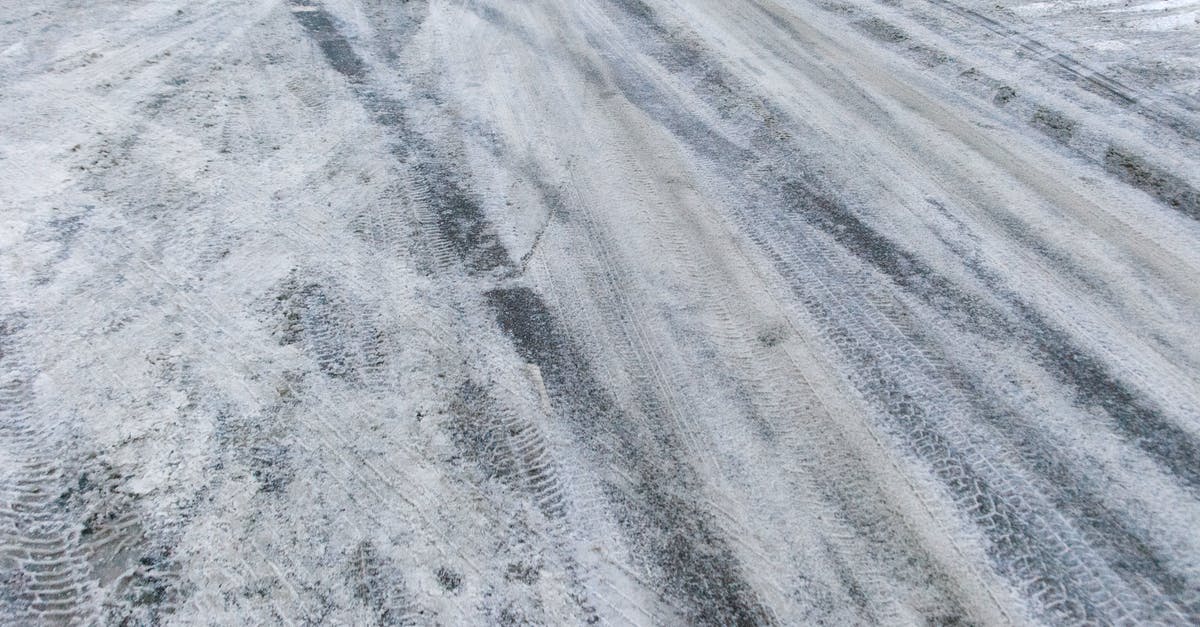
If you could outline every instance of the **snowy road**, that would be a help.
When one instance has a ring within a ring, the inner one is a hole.
[[[86,2],[0,0],[0,623],[408,624],[1182,624],[1200,622],[1200,119],[1200,4],[1193,0],[1076,3],[963,0],[236,0]]]

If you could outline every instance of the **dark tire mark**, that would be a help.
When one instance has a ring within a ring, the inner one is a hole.
[[[1177,426],[1148,400],[1111,374],[1096,358],[1079,349],[1067,335],[993,279],[989,283],[994,293],[1007,295],[1007,311],[963,291],[912,255],[904,251],[856,217],[846,206],[795,181],[783,183],[785,205],[795,208],[854,254],[892,279],[896,284],[946,316],[962,329],[990,338],[1014,336],[1025,345],[1036,362],[1074,391],[1080,407],[1100,406],[1115,422],[1115,427],[1129,442],[1139,447],[1193,490],[1200,490],[1200,445],[1193,436]]]
[[[321,9],[301,1],[294,1],[291,6],[298,8],[293,13],[307,32],[318,44],[331,67],[353,82],[360,82],[365,78],[367,70],[365,64],[346,38],[340,34],[328,13]]]
[[[487,478],[497,480],[515,490],[527,492],[547,518],[560,520],[564,518],[566,505],[557,470],[546,456],[548,445],[539,429],[499,405],[491,396],[487,388],[469,379],[461,385],[450,407],[451,419],[448,425],[451,437],[465,457],[478,466]]]
[[[1149,163],[1143,158],[1111,145],[1102,157],[1081,147],[1076,148],[1069,145],[1079,125],[1078,121],[1060,111],[1035,103],[1033,116],[1026,121],[1034,128],[1092,162],[1099,164],[1122,181],[1149,194],[1164,204],[1195,219],[1200,219],[1200,192],[1181,178]],[[971,16],[994,32],[1017,39],[1025,50],[1033,52],[1071,79],[1077,81],[1087,90],[1126,106],[1134,106],[1153,120],[1165,124],[1190,139],[1200,139],[1195,128],[1187,127],[1184,122],[1159,111],[1148,109],[1126,93],[1133,93],[1109,78],[1086,69],[1068,56],[1057,53],[1024,35],[972,10],[960,7],[947,0],[929,0],[934,4],[948,8],[957,13]],[[910,40],[909,34],[876,16],[851,22],[856,28],[874,38],[891,45],[901,46]],[[925,65],[932,66],[949,61],[951,57],[934,48],[916,43],[903,48],[906,53]],[[1016,97],[1016,93],[1010,86],[999,86],[992,98],[993,104],[1003,107]],[[977,80],[996,82],[973,67],[968,72]],[[786,24],[778,19],[777,24],[786,28]]]
[[[349,79],[355,94],[377,122],[395,134],[394,154],[403,162],[409,163],[415,171],[419,199],[428,205],[433,225],[440,236],[440,246],[449,249],[471,273],[485,273],[512,266],[512,262],[479,204],[459,181],[462,177],[447,166],[437,147],[424,139],[418,129],[412,127],[405,105],[368,85],[368,68],[349,42],[339,31],[331,16],[317,5],[298,3],[293,5],[302,9],[293,13],[309,35],[317,42],[331,66]]]
[[[379,551],[375,544],[368,540],[363,540],[348,556],[345,566],[345,575],[355,598],[370,609],[379,625],[409,625],[418,624],[413,615],[415,609],[409,599],[402,570]]]
[[[665,430],[649,433],[619,407],[593,375],[587,359],[563,331],[539,296],[527,287],[493,289],[485,294],[501,328],[511,339],[520,356],[540,367],[554,406],[589,451],[600,451],[632,480],[631,486],[613,476],[604,481],[604,491],[615,507],[618,520],[633,542],[649,555],[663,585],[662,593],[684,604],[689,622],[700,624],[762,624],[770,620],[750,586],[741,578],[738,561],[714,527],[707,514],[697,507],[696,478],[687,463],[676,456],[683,448],[674,433]],[[666,426],[670,421],[659,415],[653,424]]]
[[[955,322],[955,326],[989,338],[1005,337],[1021,329],[1032,345],[1034,357],[1063,383],[1075,389],[1082,405],[1099,404],[1109,411],[1121,414],[1116,423],[1127,436],[1192,487],[1200,490],[1200,469],[1193,451],[1200,451],[1200,445],[1146,401],[1132,402],[1141,397],[1104,369],[1095,358],[1081,359],[1085,352],[1075,347],[1063,332],[1053,329],[1043,317],[1034,315],[1034,310],[1009,293],[1008,311],[962,290],[911,254],[903,251],[855,215],[848,207],[800,179],[786,176],[780,181],[759,181],[770,189],[773,202],[819,228],[842,245],[854,256],[865,261],[885,274],[898,285]],[[1161,173],[1147,169],[1143,162],[1122,156],[1122,165],[1149,181],[1164,180]],[[725,171],[742,173],[760,171],[754,164],[735,160],[742,153],[736,153],[724,162]],[[1144,442],[1144,436],[1150,433],[1170,434],[1169,439],[1183,443],[1166,448]],[[690,49],[681,55],[694,60],[696,52]],[[776,153],[779,147],[758,146]],[[1101,393],[1105,389],[1114,390],[1111,394]],[[666,28],[658,27],[657,32],[666,32]],[[1070,357],[1060,361],[1056,356]]]
[[[977,22],[996,34],[1013,39],[1019,46],[1060,69],[1092,91],[1124,106],[1134,105],[1138,102],[1134,91],[1115,80],[1091,69],[1067,55],[1055,51],[1022,33],[974,10],[962,6],[948,0],[927,0],[933,4]]]
[[[275,298],[274,310],[280,320],[275,335],[281,344],[298,346],[313,359],[321,373],[333,379],[344,379],[353,383],[361,383],[363,370],[369,366],[369,338],[375,334],[368,329],[364,334],[350,311],[351,306],[332,288],[317,281],[303,281],[294,271]]]
[[[1030,122],[1032,126],[1058,142],[1065,144],[1069,142],[1074,133],[1076,124],[1074,120],[1070,119],[1061,112],[1044,107],[1039,107],[1035,112]]]
[[[1138,96],[1137,92],[1113,78],[1091,69],[1068,55],[1058,52],[1020,32],[979,12],[948,0],[927,0],[932,4],[981,24],[987,30],[1012,40],[1019,46],[1064,74],[1085,89],[1121,106],[1130,108],[1146,118],[1169,129],[1182,138],[1193,141],[1200,141],[1200,128],[1159,106],[1146,102]],[[1184,108],[1194,110],[1190,103],[1184,103]]]
[[[1018,94],[1011,86],[1003,85],[996,90],[992,100],[995,105],[1002,107],[1009,103]]]
[[[1200,220],[1200,192],[1182,179],[1148,162],[1143,158],[1112,145],[1105,154],[1104,165],[1107,170],[1126,183],[1149,194],[1163,203],[1194,219]]]
[[[437,230],[470,271],[476,273],[486,273],[496,269],[508,268],[513,265],[506,249],[500,241],[493,227],[485,216],[482,207],[463,188],[447,170],[432,160],[426,160],[416,167],[428,189],[427,200],[434,214]]]
[[[1003,296],[1003,304],[966,292],[865,223],[847,207],[805,182],[792,178],[746,181],[745,172],[772,171],[734,158],[721,159],[715,167],[743,187],[764,189],[765,193],[749,193],[766,208],[779,207],[800,221],[782,220],[775,213],[765,220],[773,226],[754,239],[764,243],[784,236],[804,239],[797,229],[803,224],[815,226],[849,253],[887,276],[894,284],[950,320],[958,330],[994,340],[1009,338],[1023,347],[1039,365],[1074,392],[1079,407],[1100,407],[1110,416],[1117,431],[1189,487],[1198,487],[1197,442],[1150,403],[1113,375],[1096,359],[1085,355],[1068,337],[1002,286],[980,281]],[[1006,489],[996,492],[949,440],[944,440],[938,425],[924,417],[923,401],[907,396],[906,386],[889,378],[888,371],[856,333],[841,322],[845,315],[830,311],[822,315],[835,342],[856,365],[857,383],[894,417],[897,431],[921,458],[936,461],[935,472],[970,512],[979,512],[998,565],[1016,581],[1038,581],[1040,589],[1027,591],[1031,598],[1042,598],[1045,610],[1058,618],[1108,616],[1114,607],[1088,604],[1096,584],[1077,561],[1064,562],[1054,555],[1065,547],[1033,508]],[[1165,592],[1180,593],[1185,578],[1168,570],[1144,534],[1101,505],[1101,489],[1081,475],[1082,470],[1050,462],[1059,450],[1029,446],[1028,440],[1014,444],[1023,463],[1039,476],[1039,486],[1060,485],[1059,491],[1049,490],[1062,510],[1080,519],[1103,512],[1090,537],[1122,573],[1135,579],[1147,578]],[[682,44],[672,71],[701,71],[695,66],[713,63],[698,57],[690,45]],[[933,373],[934,380],[960,389],[968,374],[943,366]],[[646,29],[660,40],[647,44],[659,54],[673,43],[673,32],[659,24]],[[941,365],[948,361],[910,330],[907,339]],[[804,162],[768,142],[756,146],[780,161]],[[698,91],[713,106],[727,106],[724,95]],[[797,291],[809,307],[819,311],[827,304]],[[971,410],[977,421],[987,423],[990,410],[980,406]],[[789,262],[778,258],[785,275],[802,281]],[[751,209],[746,219],[763,221],[763,212]],[[1065,485],[1080,486],[1083,495],[1066,492]],[[694,137],[676,133],[684,143],[694,144]],[[643,110],[652,111],[671,108],[642,104]],[[674,132],[674,122],[663,119],[663,125]]]
[[[638,480],[632,488],[609,482],[605,492],[623,514],[620,521],[635,543],[647,548],[663,586],[662,593],[685,604],[690,621],[705,624],[763,624],[768,616],[748,584],[740,578],[738,562],[695,501],[678,495],[673,490],[688,492],[695,480],[687,464],[674,456],[680,447],[672,433],[636,434],[629,432],[632,421],[612,400],[591,375],[586,360],[556,325],[541,300],[529,288],[494,289],[486,295],[502,328],[508,333],[521,355],[541,368],[554,402],[566,406],[569,421],[581,438],[599,440],[600,450],[621,451],[618,464]],[[410,126],[403,105],[364,86],[369,77],[364,65],[324,10],[310,6],[297,14],[302,25],[319,44],[333,67],[351,79],[355,92],[379,123],[396,131],[400,139],[394,150],[399,160],[413,164],[423,189],[420,198],[432,207],[437,230],[442,242],[456,253],[469,273],[483,273],[512,264],[478,204],[436,156],[437,151]],[[481,444],[475,449],[483,465],[506,477],[516,470],[497,453],[488,428],[475,425],[464,428],[459,437],[466,445]],[[612,431],[598,432],[606,424]]]
[[[857,21],[853,23],[858,29],[879,40],[891,44],[896,44],[904,42],[910,39],[909,35],[901,29],[890,23],[876,17],[872,17],[867,19]]]

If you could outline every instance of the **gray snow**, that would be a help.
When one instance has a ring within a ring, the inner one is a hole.
[[[18,624],[1186,624],[1200,621],[1200,143],[1200,4],[1193,0],[573,0],[235,0],[85,2],[0,0],[0,622]]]

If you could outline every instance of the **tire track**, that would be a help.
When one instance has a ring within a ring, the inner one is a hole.
[[[881,543],[875,555],[880,556],[896,552],[910,545],[898,539],[896,533],[901,530],[883,523],[884,515],[870,511],[872,507],[853,503],[865,494],[870,494],[870,490],[856,493],[847,489],[845,484],[852,482],[857,473],[839,460],[830,459],[825,462],[846,470],[843,474],[830,471],[824,473],[813,470],[811,465],[805,465],[805,470],[799,474],[818,477],[825,473],[836,478],[820,488],[811,488],[797,493],[796,498],[806,502],[812,500],[811,491],[820,491],[830,502],[838,503],[839,511],[847,512],[835,518],[844,517],[854,525],[862,525],[854,530]],[[549,184],[538,185],[548,199],[543,203],[553,206],[567,205],[572,206],[572,210],[556,209],[550,212],[553,217],[556,239],[563,239],[563,232],[579,232],[570,239],[582,242],[563,245],[559,250],[569,250],[576,259],[597,259],[614,256],[611,252],[604,254],[589,251],[595,242],[608,237],[598,232],[597,219],[588,215],[580,215],[583,209],[574,207],[575,203],[568,202]],[[857,569],[852,571],[849,566],[843,565],[838,573],[843,580],[834,584],[855,592],[851,596],[866,606],[866,601],[859,584],[870,584],[871,596],[888,600],[887,589],[882,576],[878,574],[870,574],[870,569],[866,567],[874,558],[867,558],[861,551],[849,548],[856,540],[838,537],[838,549],[829,548],[835,562],[839,556],[852,556],[848,561]],[[759,406],[762,399],[778,394],[788,399],[773,406],[771,411],[782,412],[778,419],[781,425],[763,426],[771,433],[765,437],[775,439],[779,431],[792,432],[787,426],[780,426],[793,420],[794,413],[810,407],[814,401],[799,394],[786,394],[795,385],[789,376],[768,376],[766,381],[747,382],[745,388],[732,387],[736,389],[760,388],[756,394],[749,395],[747,402]],[[672,262],[692,270],[706,265],[704,258],[687,256],[681,248],[684,235],[688,230],[677,225],[665,225],[660,221],[659,212],[665,211],[672,203],[650,203],[646,210],[646,224],[638,228],[673,241],[663,242],[662,250],[671,251],[668,257]],[[689,290],[697,290],[698,302],[708,303],[709,308],[714,303],[720,303],[728,298],[728,294],[709,294],[708,287],[723,284],[709,276],[710,282],[706,283],[704,279],[697,279],[695,284]],[[748,540],[757,532],[741,517],[724,517],[728,522],[721,523],[728,537],[746,536]],[[756,574],[759,580],[767,580],[767,585],[777,589],[778,584],[772,586],[769,579],[781,571],[777,565],[767,565],[773,560],[759,556],[760,563],[755,564]],[[570,302],[593,299],[603,301],[610,289],[603,287],[606,283],[598,283],[598,295],[565,293],[563,299]],[[733,374],[745,372],[747,377],[762,376],[771,370],[761,367],[761,362],[755,362],[755,366],[747,367],[744,362],[736,362],[740,367],[728,368]],[[930,608],[930,615],[954,616],[962,613],[961,609],[953,609],[953,603],[949,603],[950,609]],[[823,437],[818,431],[803,434],[791,432],[797,440],[804,441]],[[702,353],[708,353],[707,340],[704,336],[693,337],[687,341],[701,343],[697,350]],[[635,163],[623,168],[633,168],[631,178],[641,181],[650,178],[645,174],[636,174],[640,170]],[[618,275],[611,283],[624,285],[634,283],[629,277],[622,278]],[[810,454],[803,451],[807,448],[822,448],[813,446],[805,447],[797,445],[792,454],[797,456]],[[735,502],[729,505],[735,509],[746,507],[752,508],[756,507],[753,503]],[[696,377],[706,365],[702,364],[688,364]],[[839,442],[829,448],[846,454],[845,442]],[[591,324],[582,324],[582,313],[571,313],[577,324],[585,328]],[[586,270],[585,276],[614,272],[610,269],[603,270]],[[620,138],[608,132],[597,130],[614,142],[621,142]],[[752,415],[749,419],[758,421],[771,420],[767,415]],[[828,506],[811,503],[801,509],[829,508]],[[679,394],[688,394],[682,385],[672,384]],[[732,490],[721,481],[720,490],[733,494]],[[631,137],[636,137],[642,132],[635,128],[629,131]],[[730,321],[730,327],[721,329],[722,333],[738,325]],[[939,602],[953,596],[947,593],[940,598]],[[595,87],[599,92],[607,88],[602,84]],[[906,559],[923,559],[923,556],[913,555]],[[594,339],[591,344],[596,345],[604,343]],[[671,369],[680,373],[679,366],[675,365]],[[698,241],[707,241],[703,236],[697,236]],[[897,558],[894,563],[903,563],[903,558]],[[557,250],[553,253],[545,253],[552,256],[559,254]],[[615,265],[610,259],[609,269]],[[804,479],[796,478],[797,482],[803,483]],[[603,107],[598,101],[594,106]],[[633,315],[632,311],[621,316]],[[898,566],[899,571],[908,567]],[[712,505],[713,509],[719,510],[718,506]],[[752,552],[761,552],[754,549],[748,549]],[[786,598],[788,593],[779,593]],[[937,614],[940,609],[946,614]],[[656,193],[648,189],[647,194]],[[597,318],[596,325],[602,325]],[[605,375],[605,379],[609,379],[611,375]],[[736,338],[744,337],[737,333]],[[806,582],[799,585],[812,585]],[[632,149],[626,149],[632,155]],[[909,574],[916,579],[920,577]],[[928,585],[923,581],[920,585]],[[829,611],[837,611],[831,607]]]
[[[487,274],[493,270],[505,270],[512,264],[478,204],[458,181],[459,177],[443,165],[434,148],[409,126],[407,107],[395,99],[381,95],[370,88],[358,92],[375,121],[395,134],[394,155],[414,172],[409,181],[415,184],[412,200],[436,270],[441,273]],[[475,459],[486,467],[503,468],[512,472],[510,484],[529,492],[535,504],[549,518],[557,521],[558,529],[550,543],[566,556],[568,548],[563,544],[565,499],[554,461],[547,456],[546,444],[538,429],[506,411],[494,407],[484,416],[477,407],[457,403],[450,406],[457,420],[467,420],[468,432],[458,432],[457,439]],[[336,43],[321,46],[324,53],[340,57],[356,55],[348,42],[334,31],[323,31],[319,39]],[[324,12],[309,6],[297,14],[307,16],[300,21],[308,29],[333,29],[332,21],[326,16],[312,19],[311,14]],[[360,60],[333,65],[356,82],[366,80]],[[586,617],[590,611],[585,594],[576,582],[574,597]],[[387,241],[395,236],[383,229],[375,228],[371,236]],[[481,392],[469,380],[463,389],[471,398]],[[578,577],[576,566],[569,562],[566,566],[571,577]],[[469,424],[472,416],[485,420],[482,424]]]
[[[69,624],[85,623],[95,618],[99,591],[92,577],[86,549],[81,543],[78,528],[57,498],[67,482],[57,452],[65,448],[47,428],[37,424],[34,409],[33,374],[19,362],[18,336],[22,326],[19,315],[6,310],[0,326],[0,371],[5,376],[0,391],[0,453],[6,478],[0,496],[0,562],[8,593],[0,596],[4,615],[31,623],[54,622]]]
[[[539,296],[528,288],[500,288],[486,293],[501,327],[512,339],[521,356],[541,369],[553,401],[563,406],[566,418],[590,450],[609,450],[619,457],[612,460],[625,477],[609,478],[603,489],[620,511],[628,512],[628,518],[621,521],[634,542],[651,552],[667,588],[665,592],[685,603],[688,621],[701,624],[748,624],[766,622],[768,616],[738,573],[736,561],[693,500],[663,491],[663,479],[670,477],[674,490],[696,490],[684,461],[673,458],[680,446],[669,433],[642,433],[618,407],[592,375],[586,358],[563,332]]]
[[[0,177],[0,196],[14,206],[0,230],[0,425],[0,620],[34,624],[228,622],[425,624],[429,622],[785,624],[802,623],[1179,623],[1200,621],[1200,542],[1189,532],[1200,511],[1197,344],[1185,336],[1199,292],[1189,281],[1197,182],[1167,158],[1198,136],[1166,131],[1175,103],[1140,79],[1118,82],[1053,49],[1057,41],[947,0],[856,7],[829,3],[626,0],[477,0],[208,2],[184,7],[141,1],[97,13],[61,0],[38,0],[53,20],[19,11],[0,31],[0,77],[6,85],[0,156],[16,177]],[[980,59],[1017,48],[1011,74]]]
[[[888,46],[902,50],[905,55],[927,64],[932,57],[936,64],[953,64],[960,78],[969,77],[969,84],[987,89],[995,105],[1009,111],[1013,116],[1024,115],[1022,122],[1042,132],[1070,152],[1086,159],[1124,183],[1153,197],[1165,206],[1193,219],[1200,217],[1200,192],[1182,176],[1174,173],[1168,168],[1187,174],[1178,163],[1157,164],[1138,152],[1146,147],[1136,148],[1121,140],[1114,139],[1111,128],[1097,128],[1093,125],[1082,125],[1080,121],[1046,103],[1024,93],[1020,94],[974,67],[926,44],[918,43],[904,30],[876,16],[854,20],[853,25]],[[1200,128],[1184,120],[1181,113],[1173,115],[1126,94],[1132,92],[1098,73],[1081,70],[1082,64],[1060,53],[1053,53],[1045,46],[1005,27],[1003,31],[1028,40],[1020,46],[1040,59],[1046,59],[1091,91],[1106,97],[1124,107],[1131,107],[1152,122],[1176,132],[1184,142],[1185,150],[1193,147],[1200,138]],[[999,27],[997,22],[978,13],[941,0],[929,0],[938,7],[956,6],[955,13],[966,12]],[[786,23],[771,14],[778,25],[786,28]],[[854,12],[853,8],[846,7],[844,12]]]
[[[80,536],[79,526],[59,498],[67,484],[61,452],[70,448],[59,436],[37,421],[33,384],[35,373],[21,362],[23,350],[19,340],[25,326],[22,315],[5,302],[5,310],[0,321],[0,371],[3,381],[0,389],[0,469],[6,476],[0,495],[0,564],[8,592],[0,596],[0,608],[5,616],[33,623],[84,624],[96,618],[100,593],[93,577],[87,549]]]
[[[1195,457],[1190,436],[1108,374],[1094,358],[1064,360],[1060,356],[1084,354],[1024,303],[1009,304],[1023,314],[1015,316],[968,295],[896,247],[828,197],[787,181],[764,194],[754,196],[828,235],[853,256],[887,276],[898,287],[974,333],[1017,333],[1032,344],[1033,357],[1064,384],[1075,390],[1079,403],[1100,404],[1129,442],[1143,449],[1187,485],[1194,486]],[[946,440],[941,426],[931,422],[921,407],[931,401],[911,397],[912,385],[888,380],[878,352],[883,346],[910,345],[922,355],[931,349],[913,344],[911,334],[864,344],[864,331],[845,326],[845,320],[860,317],[852,312],[878,310],[876,305],[863,305],[850,310],[840,307],[823,315],[836,346],[856,363],[858,372],[879,373],[871,384],[859,377],[859,386],[875,388],[866,392],[898,421],[893,428],[923,459],[940,460],[933,469],[954,492],[963,511],[977,511],[992,519],[993,554],[1000,562],[1021,563],[1025,556],[1034,556],[1041,588],[1026,591],[1031,598],[1043,598],[1047,610],[1063,618],[1105,615],[1129,603],[1129,599],[1118,604],[1079,605],[1097,576],[1115,590],[1122,587],[1117,581],[1082,563],[1064,562],[1057,556],[1069,546],[1075,553],[1083,543],[1077,540],[1052,549],[1058,533],[1072,534],[1069,524],[1054,533],[1023,513],[1054,508],[996,499],[997,490],[959,450],[965,445]],[[666,42],[667,68],[673,72],[708,77],[718,74],[690,43],[677,44],[675,33],[651,22],[647,30]],[[786,221],[772,220],[774,226],[764,231],[753,217],[744,225],[764,247],[776,245],[779,233],[799,234]],[[1178,575],[1162,572],[1162,563],[1141,561],[1136,575],[1152,577],[1169,590],[1180,591]],[[680,126],[690,130],[680,140],[693,145],[719,134],[702,132],[693,125],[665,120],[663,125],[677,133]],[[829,303],[847,303],[848,294],[808,295],[797,293],[811,309],[827,308]],[[702,98],[715,107],[727,106],[728,89],[699,89]],[[931,374],[927,389],[944,389],[947,383],[963,379],[960,373]],[[643,21],[654,14],[645,5],[623,1],[620,8]],[[1137,554],[1147,545],[1135,537],[1113,542],[1127,554]],[[781,248],[792,252],[776,257],[778,261],[813,258],[814,253],[796,249],[794,244]],[[827,271],[794,269],[784,272],[799,284],[803,277],[831,274]],[[732,159],[725,171],[755,172],[755,165]],[[1003,494],[1037,494],[1037,490],[1001,488]],[[630,100],[647,97],[646,90],[625,91]],[[642,105],[647,112],[663,111],[667,104]],[[1012,573],[1015,581],[1027,581],[1031,573]],[[894,362],[889,368],[914,374],[911,365],[901,368]],[[955,413],[974,414],[961,404]],[[880,311],[885,321],[897,317]],[[1059,572],[1046,580],[1046,572]],[[1049,540],[1049,547],[1036,548]]]
[[[618,500],[621,509],[637,513],[631,535],[647,536],[670,594],[687,602],[693,620],[716,621],[729,616],[740,622],[765,620],[766,614],[737,574],[737,565],[700,511],[654,485],[647,470],[634,468],[631,473],[639,479],[630,491],[605,488],[609,498]],[[428,205],[428,217],[422,220],[439,236],[434,245],[435,255],[441,263],[454,258],[468,274],[482,275],[512,266],[512,262],[477,203],[473,201],[456,180],[433,156],[436,150],[423,144],[408,124],[403,105],[365,89],[359,94],[380,123],[395,128],[401,140],[396,146],[400,160],[412,162],[417,182],[424,187],[415,196],[419,203]],[[588,399],[613,405],[590,376],[564,373],[562,356],[548,344],[540,344],[528,327],[512,327],[522,315],[550,321],[548,309],[529,288],[499,288],[486,292],[502,328],[510,335],[524,359],[538,366],[554,401],[561,404],[565,380],[583,384]],[[294,12],[307,31],[312,32],[332,67],[354,84],[364,83],[368,75],[363,61],[336,29],[327,14],[312,4]],[[669,462],[672,477],[685,471],[686,465],[677,460]],[[620,446],[633,446],[637,441],[626,435]],[[568,342],[556,329],[552,342]],[[622,467],[631,465],[636,458],[620,459]],[[585,421],[577,418],[570,421],[577,430]],[[582,354],[573,350],[572,357],[582,360]],[[605,420],[621,416],[605,413]],[[645,411],[655,412],[653,403]]]
[[[1071,56],[1055,50],[1020,31],[970,8],[948,0],[927,0],[930,4],[975,22],[990,31],[1015,43],[1020,47],[1062,71],[1089,90],[1111,100],[1119,105],[1133,108],[1140,114],[1189,140],[1200,141],[1200,128],[1182,118],[1178,112],[1167,110],[1149,100],[1148,94],[1125,85],[1113,78],[1090,68]]]

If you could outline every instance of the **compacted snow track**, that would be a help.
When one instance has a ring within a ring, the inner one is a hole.
[[[1060,2],[716,0],[327,0],[82,3],[0,2],[0,620],[13,623],[698,624],[1194,623],[1200,620],[1200,268],[1200,32],[1194,3],[1095,4],[1072,18]]]

